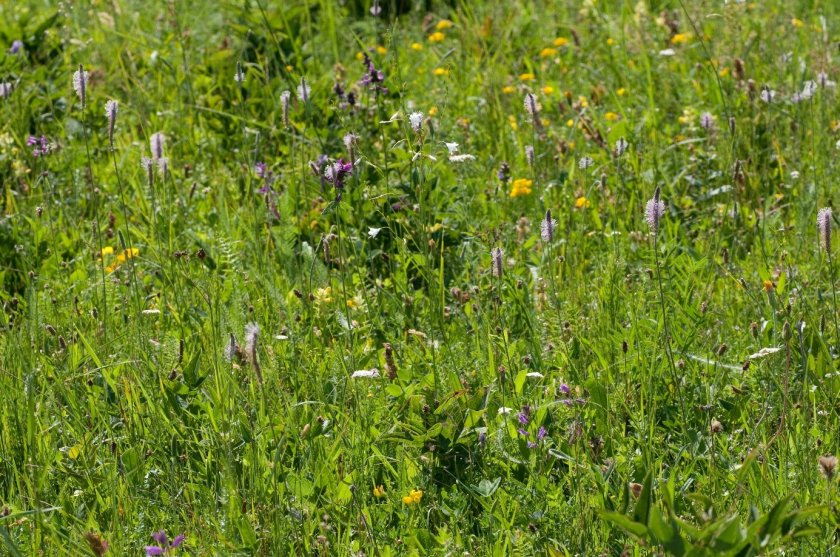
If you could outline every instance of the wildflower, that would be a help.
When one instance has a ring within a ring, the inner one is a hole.
[[[548,243],[552,242],[554,238],[555,227],[557,223],[556,219],[553,219],[550,210],[547,210],[545,216],[545,217],[541,223],[541,237],[543,242]]]
[[[377,498],[381,498],[385,495],[385,491],[384,486],[380,485],[374,487],[373,491],[373,495]]]
[[[830,80],[827,73],[822,71],[817,74],[817,81],[821,87],[828,88],[832,88],[836,87],[836,82]]]
[[[557,50],[553,48],[545,47],[547,48],[544,48],[540,51],[539,56],[544,58],[554,56],[557,52]]]
[[[89,532],[85,534],[85,538],[93,554],[97,557],[103,557],[109,548],[109,543],[100,536],[100,535],[93,532]]]
[[[796,27],[797,28],[801,28],[804,26],[804,22],[800,19],[796,18],[792,18],[791,21],[792,26]]]
[[[372,89],[376,92],[381,92],[386,95],[389,90],[381,85],[385,78],[384,74],[381,70],[377,70],[373,62],[365,52],[363,59],[367,71],[359,82],[360,85],[365,86]]]
[[[357,140],[357,136],[353,133],[349,133],[344,135],[343,140],[345,146],[347,150],[350,163],[351,165],[355,160],[355,150],[354,148]]]
[[[510,195],[512,198],[529,195],[532,193],[532,189],[533,181],[530,179],[524,178],[520,178],[513,181],[511,190]]]
[[[147,175],[147,180],[150,187],[152,187],[153,183],[154,169],[153,161],[147,157],[143,156],[141,159],[141,166]]]
[[[237,61],[236,69],[234,75],[234,79],[240,86],[244,83],[245,75],[241,65],[241,61]]]
[[[107,255],[110,255],[114,253],[114,248],[111,246],[104,246],[101,251],[100,258],[101,258]]]
[[[253,367],[259,384],[262,385],[263,381],[260,367],[257,356],[258,346],[259,326],[254,323],[249,323],[245,329],[245,350],[250,358]]]
[[[500,247],[496,247],[491,251],[492,267],[492,273],[494,277],[501,278],[503,271],[503,252]]]
[[[583,156],[579,161],[578,165],[581,170],[585,170],[593,166],[594,162],[592,158],[588,156]]]
[[[613,112],[609,111],[611,112],[606,112],[604,116],[605,120],[610,121],[614,121],[618,120],[619,116],[617,113]]]
[[[553,45],[557,47],[561,47],[566,46],[569,42],[568,38],[562,37],[554,38]]]
[[[410,494],[403,497],[402,500],[404,504],[409,505],[420,502],[424,494],[422,490],[411,490]]]
[[[674,35],[670,39],[671,44],[675,45],[687,43],[691,38],[691,34],[687,33],[678,33]]]
[[[533,167],[535,162],[535,152],[533,146],[529,145],[525,147],[525,153],[526,159],[529,165],[529,166]]]
[[[433,75],[438,76],[445,76],[449,74],[449,70],[444,68],[435,68],[433,71]]]
[[[486,440],[487,436],[486,432],[483,431],[479,433],[478,437],[478,441],[481,448],[484,448],[486,444]]]
[[[510,94],[515,93],[516,89],[515,87],[511,85],[507,85],[502,88],[502,93],[505,94]]]
[[[439,31],[429,34],[428,38],[429,42],[433,43],[437,43],[442,42],[445,38],[445,34]]]
[[[265,177],[267,172],[267,167],[266,163],[262,162],[256,162],[254,170],[257,177],[261,179]]]
[[[363,369],[354,371],[351,375],[351,378],[376,378],[380,376],[379,370],[376,368],[372,368],[370,369]]]
[[[531,73],[524,73],[520,74],[519,79],[522,81],[532,81],[536,79],[536,78],[535,74]]]
[[[616,90],[616,95],[620,97],[625,95],[626,93],[626,89],[622,87]]]
[[[158,170],[160,174],[162,179],[165,179],[169,173],[169,159],[166,157],[160,157],[157,161]]]
[[[817,83],[811,80],[809,80],[804,83],[802,92],[799,94],[800,100],[810,100],[817,91]]]
[[[710,132],[714,129],[715,124],[714,120],[714,116],[708,112],[703,112],[700,117],[700,123],[701,127]]]
[[[33,148],[32,155],[37,158],[49,154],[55,149],[53,144],[43,135],[39,137],[31,136],[27,139],[27,145]]]
[[[529,437],[529,432],[528,432],[522,428],[517,428],[517,432],[522,436],[525,437]]]
[[[309,85],[306,82],[304,77],[301,77],[300,85],[298,85],[297,90],[297,95],[299,100],[304,103],[308,102],[310,97],[311,89]]]
[[[410,124],[412,128],[415,133],[420,133],[425,115],[422,112],[417,111],[410,113],[409,118]]]
[[[14,55],[18,54],[23,48],[23,44],[21,40],[14,40],[9,50],[10,53]]]
[[[829,480],[833,480],[838,463],[838,457],[830,455],[828,456],[821,456],[818,461],[821,473]]]
[[[284,90],[280,95],[283,117],[284,126],[288,128],[289,126],[289,106],[291,95],[290,91]]]
[[[547,429],[546,431],[545,427],[541,426],[538,431],[537,436],[536,436],[538,440],[541,440],[545,438],[547,434]]]
[[[380,15],[381,11],[381,7],[379,3],[379,0],[374,0],[372,5],[370,9],[370,12],[372,16],[377,17]]]
[[[476,156],[469,154],[457,154],[448,156],[451,162],[463,162],[476,160]]]
[[[764,86],[760,94],[760,99],[764,102],[770,104],[775,98],[777,93],[773,90],[768,87],[769,86]]]
[[[645,211],[645,217],[648,224],[654,234],[658,232],[660,220],[664,213],[664,204],[660,199],[660,187],[655,188],[654,196],[647,203]]]
[[[541,91],[546,95],[551,95],[555,91],[554,87],[550,86],[546,86],[541,89]]]
[[[423,49],[423,45],[419,43],[415,42],[410,45],[410,48],[415,51],[420,51]]]
[[[152,534],[152,538],[160,545],[156,546],[145,546],[146,556],[157,556],[170,554],[184,542],[185,538],[183,534],[176,536],[170,544],[166,533],[162,530]]]
[[[85,71],[80,63],[78,70],[73,75],[73,87],[81,103],[82,109],[86,108],[86,92],[89,75],[89,72]]]
[[[113,100],[107,100],[105,107],[106,116],[108,120],[108,128],[109,142],[112,149],[113,149],[113,139],[115,127],[116,118],[118,110],[118,105],[117,101]]]
[[[819,236],[821,245],[830,253],[831,249],[832,208],[827,207],[819,210],[817,217],[818,234]]]
[[[674,56],[676,52],[673,49],[670,48],[662,50],[659,53],[660,56],[667,57]]]
[[[517,417],[520,424],[524,426],[529,424],[529,420],[528,416],[523,412],[520,412]]]
[[[436,30],[440,31],[448,29],[452,27],[453,27],[454,23],[451,21],[447,19],[443,19],[438,22],[435,26]]]
[[[617,157],[621,157],[626,151],[628,147],[628,143],[624,137],[620,137],[615,143],[614,154]]]
[[[233,361],[234,357],[240,353],[240,348],[236,341],[235,335],[231,331],[229,339],[229,342],[225,349],[224,356],[227,361]]]
[[[10,82],[0,82],[0,98],[8,98],[11,94],[14,85]]]
[[[338,159],[338,160],[325,166],[323,171],[323,175],[326,180],[333,184],[336,189],[342,189],[344,186],[344,179],[353,172],[353,162],[346,162],[342,159]]]
[[[153,161],[156,161],[163,157],[163,152],[165,140],[165,136],[160,132],[158,132],[153,134],[150,138],[150,147]]]
[[[770,293],[774,291],[775,289],[775,285],[771,280],[767,279],[766,278],[763,282],[763,288],[765,292]]]
[[[499,180],[505,183],[510,179],[510,168],[508,163],[503,161],[500,165],[499,169],[497,172],[497,176]]]
[[[589,200],[584,196],[580,196],[576,198],[575,204],[574,206],[578,209],[587,208],[591,205],[590,204]]]
[[[527,113],[532,117],[533,117],[535,122],[537,122],[537,116],[540,110],[541,110],[541,106],[537,100],[536,96],[532,93],[526,93],[524,101],[524,106]]]

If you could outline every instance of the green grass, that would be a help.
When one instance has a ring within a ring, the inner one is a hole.
[[[384,2],[378,19],[361,0],[276,2],[54,2],[28,0],[0,5],[0,80],[12,86],[0,103],[0,283],[0,553],[12,555],[96,555],[95,536],[109,543],[108,555],[142,555],[157,530],[187,536],[178,554],[196,555],[836,555],[840,534],[837,476],[821,473],[840,441],[840,335],[836,304],[837,254],[820,247],[815,217],[837,199],[838,88],[820,83],[811,97],[794,102],[810,81],[839,80],[840,5],[817,1],[735,3],[714,1]],[[155,131],[164,134],[169,173],[149,179],[141,163]],[[357,161],[340,190],[310,168],[321,157]],[[384,74],[385,93],[361,84],[363,50]],[[645,222],[645,206],[658,186],[666,208],[657,234]],[[84,109],[70,83],[80,63],[90,73]],[[112,151],[104,107],[107,99],[120,102]],[[542,109],[536,126],[524,109],[525,93],[535,92]],[[539,238],[546,209],[558,220],[552,241]],[[28,137],[48,137],[52,152],[36,158]],[[452,163],[445,141],[476,159]],[[503,249],[501,277],[491,272],[493,248]],[[424,115],[421,133],[413,131],[408,116],[417,110]],[[302,77],[312,90],[306,103],[295,94]],[[289,125],[284,124],[283,90],[290,90]],[[255,163],[265,163],[273,182],[260,178]],[[256,344],[245,339],[252,323],[260,327]],[[770,104],[760,99],[764,87],[777,93]],[[619,157],[614,146],[623,137],[629,148]],[[17,55],[7,50],[17,38],[25,44]],[[355,133],[352,156],[343,141]],[[375,368],[379,377],[352,377]],[[507,163],[511,180],[496,176]]]

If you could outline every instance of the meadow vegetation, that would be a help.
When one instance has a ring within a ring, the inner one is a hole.
[[[832,239],[840,141],[840,4],[832,1],[557,0],[536,2],[367,0],[150,0],[25,1],[0,3],[0,328],[0,553],[7,555],[760,555],[838,555],[840,406],[837,241]]]

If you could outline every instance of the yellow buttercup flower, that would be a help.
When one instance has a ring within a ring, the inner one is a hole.
[[[575,204],[575,208],[587,208],[591,205],[589,201],[585,196],[581,196],[576,199]]]
[[[622,87],[616,90],[616,95],[620,97],[625,95],[626,93],[626,89]]]
[[[544,58],[554,56],[557,52],[557,50],[553,48],[547,48],[549,47],[542,49],[539,54],[539,56]]]
[[[509,123],[511,127],[514,131],[518,130],[518,124],[515,117],[513,115],[509,115],[508,117]]]
[[[106,247],[102,248],[100,257],[103,257],[114,253],[114,248],[110,246],[104,246]]]
[[[373,495],[377,498],[381,498],[385,495],[385,491],[384,486],[380,485],[373,488]]]
[[[511,85],[507,85],[502,88],[502,92],[505,94],[510,94],[515,93],[516,89],[515,87]]]
[[[402,497],[402,502],[407,505],[409,505],[420,502],[423,496],[423,490],[413,490],[407,495]]]
[[[428,38],[429,42],[436,43],[442,42],[445,38],[445,34],[439,31],[429,34]]]
[[[384,55],[387,53],[387,48],[386,48],[383,46],[380,45],[376,47],[377,54]]]
[[[513,181],[512,188],[510,193],[510,197],[513,198],[530,195],[532,192],[533,180],[525,178],[520,178]]]
[[[444,19],[439,21],[436,25],[436,30],[441,31],[453,27],[453,22],[447,19]]]
[[[611,37],[607,39],[606,43],[608,46],[612,46],[614,43],[615,42],[613,38],[611,38]]]
[[[605,113],[604,118],[608,121],[616,121],[619,117],[618,113],[613,112],[609,112]]]
[[[428,115],[433,117],[434,116],[438,113],[438,110],[436,106],[434,106],[430,108],[428,112]]]
[[[449,74],[449,70],[444,68],[437,68],[433,70],[433,74],[436,76],[445,76]]]
[[[415,51],[421,51],[423,48],[422,44],[416,42],[411,44],[410,48]]]
[[[797,18],[791,18],[791,23],[794,27],[799,28],[803,27],[805,23],[801,20]]]
[[[531,81],[535,79],[535,74],[528,72],[530,73],[524,73],[520,74],[519,79],[522,81]]]
[[[546,86],[542,88],[542,90],[543,94],[548,95],[552,94],[555,90],[554,87],[550,86]]]
[[[691,34],[687,33],[677,33],[671,37],[670,43],[674,45],[683,44],[688,43],[691,38]]]
[[[566,46],[569,42],[568,38],[563,37],[559,37],[555,39],[554,38],[553,45],[557,47],[561,47]]]

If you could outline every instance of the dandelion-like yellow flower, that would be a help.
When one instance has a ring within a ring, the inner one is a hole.
[[[770,280],[764,280],[763,283],[763,287],[765,291],[765,292],[769,293],[774,291],[775,289],[775,284]]]
[[[575,204],[575,208],[579,209],[583,208],[587,208],[590,207],[590,203],[588,199],[584,196],[581,196],[576,199]]]
[[[373,490],[373,495],[377,498],[381,498],[385,495],[385,491],[384,486],[380,485],[379,486],[375,486]]]
[[[510,193],[510,197],[513,198],[530,195],[532,192],[533,180],[525,178],[520,178],[513,181],[512,188]]]
[[[561,47],[566,46],[569,42],[568,38],[563,37],[559,37],[554,39],[553,44],[556,47]]]
[[[536,78],[535,74],[528,72],[529,73],[524,73],[520,74],[519,79],[522,81],[532,81]]]
[[[557,50],[553,48],[547,47],[545,48],[544,48],[540,51],[539,56],[545,58],[553,56],[557,53]]]
[[[377,54],[384,55],[387,53],[387,48],[383,46],[380,45],[376,47]]]
[[[605,112],[604,119],[608,121],[614,121],[618,120],[619,116],[617,113],[611,111],[606,113]]]
[[[583,96],[578,96],[578,101],[581,107],[586,109],[589,105],[588,99],[587,98]]]
[[[507,85],[502,88],[502,93],[506,94],[510,94],[515,93],[516,89],[515,87],[511,85]]]
[[[616,90],[616,95],[620,97],[625,95],[626,93],[626,89],[622,87]]]
[[[364,54],[361,52],[357,52],[355,56],[355,57],[358,61],[362,61],[364,58]]]
[[[542,88],[542,90],[543,94],[548,95],[552,94],[555,90],[554,87],[550,86],[546,86]]]
[[[114,253],[114,248],[111,246],[106,246],[102,248],[100,257],[103,257]]]
[[[607,39],[606,43],[608,46],[612,46],[615,42],[613,38],[612,39],[611,37]]]
[[[415,51],[420,51],[423,49],[423,45],[419,43],[415,42],[410,45],[410,48]]]
[[[675,45],[684,44],[690,41],[692,35],[688,33],[678,33],[674,35],[670,39],[671,44]]]
[[[791,18],[791,23],[794,27],[799,28],[803,27],[805,23],[801,20],[797,18]]]
[[[443,19],[438,22],[435,26],[436,30],[440,31],[445,30],[450,28],[454,26],[453,22],[447,19]]]
[[[429,42],[436,43],[442,42],[445,38],[445,34],[439,31],[429,34],[428,38]]]
[[[428,115],[433,117],[434,116],[438,113],[438,110],[436,106],[434,106],[430,108],[428,112]]]
[[[574,126],[574,120],[572,119],[568,119],[566,123],[567,127],[571,127],[570,128]]]
[[[449,70],[444,68],[435,68],[433,71],[433,75],[438,76],[444,76],[449,75]]]

